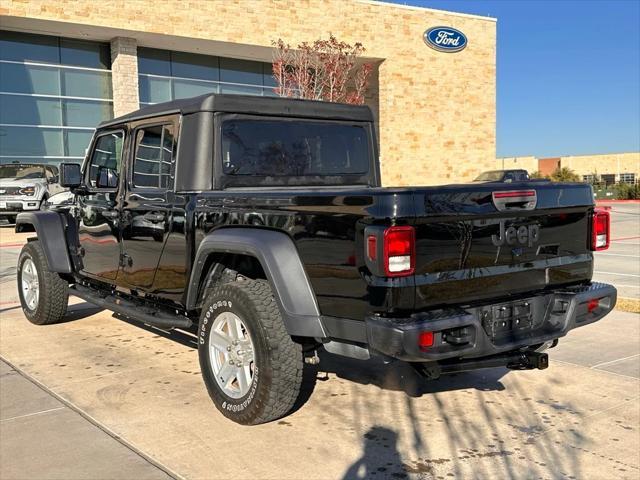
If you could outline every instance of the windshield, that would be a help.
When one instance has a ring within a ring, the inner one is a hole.
[[[36,179],[45,177],[44,167],[40,165],[0,165],[0,179],[15,179],[19,180],[24,179]]]
[[[502,179],[503,173],[502,171],[489,171],[481,174],[473,181],[498,181]]]

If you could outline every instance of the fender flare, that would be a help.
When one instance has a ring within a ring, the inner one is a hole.
[[[220,228],[208,234],[199,245],[191,273],[186,302],[187,309],[192,309],[196,307],[199,286],[207,258],[211,253],[233,253],[253,256],[259,261],[269,281],[288,333],[297,336],[325,338],[327,335],[323,327],[316,297],[292,239],[284,233],[263,229],[247,227],[238,228]]]
[[[17,215],[15,227],[15,232],[30,232],[35,231],[38,239],[43,248],[47,263],[50,271],[58,273],[72,273],[72,264],[70,259],[66,240],[65,227],[61,216],[58,212],[44,211],[35,211],[31,212],[22,212]]]

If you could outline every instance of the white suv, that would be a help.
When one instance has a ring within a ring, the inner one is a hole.
[[[51,196],[63,190],[58,183],[58,168],[52,165],[32,164],[5,164],[0,166],[0,218],[6,218],[10,223],[14,223],[18,213],[24,211],[39,210],[46,200]]]

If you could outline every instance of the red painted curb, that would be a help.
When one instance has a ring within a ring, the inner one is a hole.
[[[640,236],[633,236],[629,237],[624,237],[611,239],[611,241],[622,241],[629,240],[640,239]]]
[[[27,243],[26,241],[22,243],[14,243],[0,244],[0,248],[20,247]]]
[[[630,204],[640,203],[640,200],[634,200],[636,199],[628,200],[616,200],[614,199],[610,200],[602,199],[598,199],[597,201],[596,199],[596,204],[605,203],[632,203]]]

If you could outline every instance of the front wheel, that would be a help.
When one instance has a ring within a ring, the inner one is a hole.
[[[284,416],[293,408],[301,389],[303,366],[302,346],[292,341],[287,332],[269,284],[261,279],[228,283],[215,287],[204,303],[199,326],[199,357],[202,374],[209,394],[217,408],[228,418],[239,424],[250,425],[268,422]]]
[[[49,271],[45,255],[39,241],[31,241],[24,245],[18,259],[17,278],[19,297],[25,317],[32,323],[42,325],[58,323],[63,319],[66,312],[68,301],[68,283],[56,273]]]

